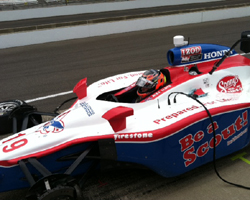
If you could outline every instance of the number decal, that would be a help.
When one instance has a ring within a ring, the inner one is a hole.
[[[18,135],[10,139],[3,142],[2,141],[3,144],[12,140],[20,137],[26,135],[22,133],[19,133]]]
[[[21,139],[10,144],[7,144],[7,145],[3,147],[3,152],[6,153],[13,151],[20,148],[21,147],[27,144],[28,142],[28,140],[24,138],[25,139]],[[3,144],[7,142],[9,142],[20,137],[24,136],[25,134],[20,133],[20,134],[17,135],[17,136],[3,142]]]
[[[26,139],[22,139],[20,140],[15,142],[10,145],[8,145],[4,147],[3,148],[3,152],[6,153],[13,151],[27,144],[28,142],[28,140]]]

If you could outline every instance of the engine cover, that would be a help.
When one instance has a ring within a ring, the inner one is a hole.
[[[192,45],[187,45],[179,47],[174,47],[176,48],[170,49],[167,53],[167,58],[170,65],[175,66],[181,65],[185,65],[198,62],[207,61],[220,58],[231,48],[224,46],[212,44],[190,44]],[[234,49],[232,52],[231,50],[231,55],[237,54]]]

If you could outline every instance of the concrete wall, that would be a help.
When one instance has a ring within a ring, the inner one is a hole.
[[[247,16],[250,16],[250,6],[246,7],[236,8],[217,10],[196,12],[183,14],[155,17],[122,21],[114,22],[110,22],[77,26],[64,28],[60,28],[37,31],[24,32],[2,35],[0,37],[0,49],[5,48],[35,44],[59,41],[71,39],[82,38],[105,35],[117,33],[122,33],[126,32],[143,30],[177,25],[206,22],[217,20],[235,18]]]
[[[220,0],[129,0],[131,1],[111,2],[90,4],[80,5],[73,5],[54,7],[41,8],[37,8],[22,10],[0,11],[0,21],[8,21],[24,19],[37,18],[57,16],[78,14],[87,13],[101,12],[114,10],[118,11],[119,10],[142,8],[154,7],[170,5],[174,5],[194,3],[201,3],[205,2],[222,1]]]

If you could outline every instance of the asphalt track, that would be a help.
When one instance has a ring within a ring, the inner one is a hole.
[[[75,84],[84,77],[88,77],[88,85],[102,78],[121,73],[153,68],[161,68],[167,66],[166,54],[167,50],[173,47],[172,40],[173,36],[181,34],[190,39],[190,43],[213,43],[230,46],[239,39],[242,31],[249,30],[250,22],[250,17],[197,24],[171,27],[98,37],[87,38],[60,42],[5,49],[0,50],[0,78],[1,82],[0,101],[17,98],[25,100],[59,93],[72,90]],[[150,199],[167,200],[192,200],[197,199],[210,200],[214,199],[218,200],[231,199],[238,200],[249,199],[250,191],[228,185],[218,178],[214,172],[212,163],[210,163],[181,176],[173,178],[164,178],[148,170],[118,170],[97,174],[88,181],[84,191],[86,199],[94,199],[125,200],[132,199],[145,200]],[[250,157],[250,146],[241,151],[219,160],[217,166],[219,173],[227,180],[250,187],[250,167],[249,163]],[[51,111],[64,100],[74,96],[73,94],[32,102],[40,111]],[[21,200],[27,190],[21,190],[13,192],[0,193],[0,200]],[[232,156],[246,153],[242,159],[232,160]]]

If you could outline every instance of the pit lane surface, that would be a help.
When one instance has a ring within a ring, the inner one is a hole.
[[[16,98],[26,100],[72,90],[75,84],[84,77],[88,77],[88,85],[102,78],[121,73],[153,68],[161,68],[167,66],[166,53],[168,49],[173,48],[172,37],[181,34],[190,39],[190,43],[213,43],[230,46],[239,39],[242,31],[249,30],[250,17],[236,19],[165,28],[99,37],[73,40],[61,42],[6,49],[0,50],[0,78],[1,82],[0,101]],[[120,170],[97,174],[87,182],[84,192],[86,199],[106,199],[113,200],[120,199],[124,200],[131,199],[158,199],[179,200],[184,199],[188,200],[199,199],[207,200],[216,199],[248,199],[249,191],[231,186],[220,180],[213,171],[213,165],[210,163],[181,176],[173,178],[164,178],[149,170]],[[250,165],[240,159],[232,161],[232,157],[246,151],[244,158],[250,160],[250,146],[246,149],[219,160],[216,165],[220,173],[225,179],[240,184],[250,186]],[[64,100],[74,96],[73,94],[32,102],[40,111],[51,111]],[[19,190],[15,192],[0,193],[0,200],[22,200],[26,190]]]

